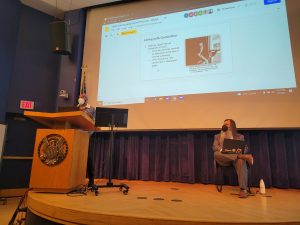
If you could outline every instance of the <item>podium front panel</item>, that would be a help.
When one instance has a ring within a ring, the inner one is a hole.
[[[30,188],[40,191],[51,192],[61,192],[66,193],[84,184],[86,176],[87,155],[88,153],[89,137],[88,132],[74,129],[61,129],[57,130],[53,129],[38,129],[37,131],[35,143],[34,152],[30,182]]]

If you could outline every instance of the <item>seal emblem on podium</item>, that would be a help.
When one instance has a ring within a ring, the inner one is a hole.
[[[40,142],[38,148],[38,156],[42,163],[43,163],[48,166],[55,166],[62,162],[66,157],[68,152],[68,144],[64,137],[58,134],[52,134],[45,136]]]

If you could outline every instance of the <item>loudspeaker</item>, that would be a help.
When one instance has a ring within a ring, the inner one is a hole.
[[[50,23],[50,27],[51,43],[52,52],[63,55],[70,55],[71,53],[70,33],[69,26],[65,21],[55,21]]]

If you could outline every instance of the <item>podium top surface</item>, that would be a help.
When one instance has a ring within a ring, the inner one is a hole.
[[[93,119],[89,117],[86,113],[82,111],[62,112],[50,113],[42,112],[28,111],[24,111],[24,115],[39,123],[44,125],[50,128],[57,129],[80,129],[90,131],[95,130],[95,123]]]

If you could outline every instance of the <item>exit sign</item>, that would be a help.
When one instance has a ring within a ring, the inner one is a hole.
[[[33,110],[34,108],[34,101],[29,101],[21,100],[20,103],[20,109]]]

